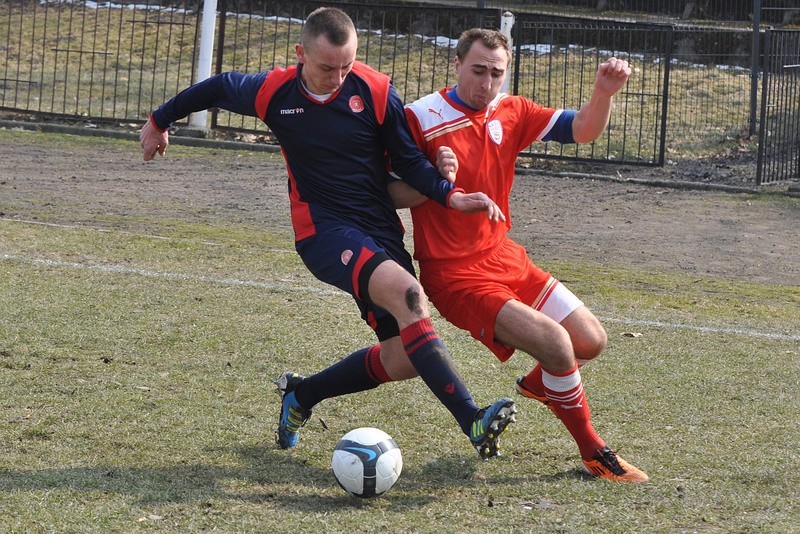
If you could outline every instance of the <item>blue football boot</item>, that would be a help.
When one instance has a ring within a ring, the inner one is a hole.
[[[476,415],[470,430],[470,439],[473,446],[484,461],[496,456],[500,456],[498,449],[500,435],[510,423],[515,422],[515,415],[517,411],[513,400],[504,397],[489,406],[478,411]]]
[[[283,450],[295,447],[299,439],[299,429],[305,424],[312,414],[311,410],[303,408],[296,400],[294,391],[298,385],[305,378],[296,373],[286,372],[274,382],[278,388],[278,392],[281,397],[281,409],[278,426],[276,430],[276,441]]]

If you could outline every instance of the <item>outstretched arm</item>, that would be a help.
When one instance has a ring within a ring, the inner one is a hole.
[[[593,141],[600,136],[608,124],[610,117],[613,96],[626,84],[631,72],[628,62],[624,60],[613,57],[600,65],[596,75],[594,89],[589,101],[582,106],[575,116],[572,126],[573,140],[578,143],[585,143]]]
[[[167,130],[174,121],[182,119],[191,113],[216,107],[244,115],[256,116],[255,103],[258,92],[268,73],[250,74],[228,72],[214,76],[187,88],[154,111],[140,132],[140,141],[145,161],[153,159],[157,153],[163,156],[169,143]]]

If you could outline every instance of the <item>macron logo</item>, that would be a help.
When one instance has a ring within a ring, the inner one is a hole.
[[[304,112],[304,109],[300,107],[296,107],[298,108],[281,109],[280,112],[281,115],[289,115],[300,114]]]

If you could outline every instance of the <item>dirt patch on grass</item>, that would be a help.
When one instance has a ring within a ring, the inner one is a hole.
[[[533,162],[539,173],[518,175],[512,202],[513,234],[545,268],[552,261],[568,260],[604,262],[647,268],[674,270],[695,275],[800,285],[800,250],[797,229],[800,225],[800,199],[779,195],[734,193],[632,183],[595,178],[597,167],[574,168],[576,178],[563,175],[564,169]],[[190,157],[169,151],[167,157],[143,163],[137,143],[96,142],[84,138],[54,142],[51,137],[28,133],[10,136],[0,147],[0,209],[3,218],[24,219],[47,218],[47,222],[108,226],[124,220],[126,225],[141,224],[146,232],[147,221],[183,219],[196,222],[233,222],[269,227],[291,234],[287,195],[287,178],[282,159],[276,154],[207,148]],[[670,172],[681,173],[680,169],[646,169],[627,167],[615,170],[603,168],[602,173],[624,179],[668,180]],[[730,185],[736,185],[738,175],[734,166],[726,167]]]

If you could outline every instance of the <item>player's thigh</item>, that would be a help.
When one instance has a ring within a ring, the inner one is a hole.
[[[431,301],[440,313],[447,321],[461,329],[468,331],[474,339],[478,340],[488,348],[502,361],[506,360],[514,353],[514,348],[503,344],[498,344],[495,332],[496,319],[499,311],[508,301],[516,299],[516,295],[503,285],[485,280],[475,279],[467,282],[463,281],[455,282],[430,296]]]
[[[348,227],[332,227],[320,231],[315,235],[296,243],[297,252],[307,267],[319,280],[339,288],[357,298],[362,298],[359,284],[363,269],[369,275],[373,268],[369,266],[370,259],[376,256],[382,257],[386,256],[386,250],[371,237],[356,229]]]
[[[555,372],[564,372],[570,370],[575,363],[571,340],[565,329],[558,323],[544,314],[519,301],[514,300],[506,303],[498,314],[495,329],[495,335],[500,342],[513,346],[529,354],[538,360],[547,370]]]
[[[375,332],[380,342],[399,334],[399,330],[414,321],[429,315],[427,301],[415,277],[412,259],[403,246],[402,240],[389,237],[379,242],[359,230],[349,227],[331,227],[319,231],[316,235],[298,242],[296,248],[307,267],[320,280],[339,288],[353,296],[362,317]],[[416,314],[411,314],[410,309],[417,310]]]

